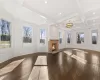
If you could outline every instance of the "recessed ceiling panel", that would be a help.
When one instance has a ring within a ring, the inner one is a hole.
[[[80,2],[81,6],[82,8],[83,6],[83,11],[86,12],[100,8],[100,0],[77,0]]]
[[[58,20],[63,18],[76,12],[77,8],[75,7],[77,7],[75,1],[76,0],[24,0],[23,6],[24,4],[24,6],[29,8],[30,6],[31,10],[36,11],[39,13],[40,11],[40,14],[44,15],[45,17],[49,17],[55,20]]]

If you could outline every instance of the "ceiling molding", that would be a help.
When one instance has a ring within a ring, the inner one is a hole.
[[[78,13],[75,13],[62,19],[58,21],[58,23],[62,22],[66,20],[68,20],[74,17],[78,16]]]
[[[22,6],[29,9],[30,10],[36,13],[40,16],[44,16],[48,21],[56,23],[56,20],[53,19],[49,16],[33,8],[25,4],[25,3],[24,1]]]

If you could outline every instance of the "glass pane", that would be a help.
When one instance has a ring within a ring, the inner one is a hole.
[[[77,33],[77,43],[79,44],[84,43],[84,33]]]
[[[46,36],[46,30],[44,29],[40,29],[40,43],[41,43],[45,44]]]
[[[24,26],[23,29],[24,32],[23,37],[23,42],[26,43],[32,43],[32,27],[30,27]]]
[[[92,33],[92,44],[97,44],[97,40],[98,34],[97,30],[93,30]]]
[[[69,32],[67,38],[67,43],[70,43],[71,34]]]
[[[10,37],[11,39],[10,34],[10,22],[6,21],[7,20],[0,19],[0,48],[6,48],[11,47],[11,46]]]

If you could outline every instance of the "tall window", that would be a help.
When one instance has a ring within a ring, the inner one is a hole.
[[[23,34],[24,32],[23,38],[23,42],[26,43],[32,43],[32,27],[24,26],[23,29]]]
[[[70,43],[71,35],[70,33],[67,33],[67,43]]]
[[[77,35],[77,43],[79,44],[84,43],[84,33],[82,32],[83,33],[78,32]]]
[[[59,32],[59,42],[61,45],[62,41],[62,34],[63,33]]]
[[[0,48],[7,48],[11,46],[11,44],[10,39],[11,41],[10,36],[10,22],[6,21],[7,20],[0,19]]]
[[[98,36],[98,31],[96,30],[92,30],[92,44],[97,44]]]
[[[40,29],[40,43],[45,44],[46,38],[46,30],[44,29]]]

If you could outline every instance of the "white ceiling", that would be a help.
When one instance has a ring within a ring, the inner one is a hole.
[[[100,16],[100,8],[99,10],[100,6],[100,0],[3,0],[1,1],[5,1],[6,4],[8,4],[8,2],[13,2],[12,5],[13,5],[17,4],[17,6],[15,6],[16,10],[18,11],[15,13],[21,16],[18,16],[23,18],[25,17],[19,14],[22,14],[26,16],[30,11],[30,15],[34,16],[33,17],[33,19],[29,20],[39,25],[44,24],[62,24],[62,26],[65,26],[66,23],[70,21],[71,21],[76,24],[80,24],[86,22],[87,19],[87,24],[89,21],[89,24],[92,20],[96,19],[95,20],[94,22],[100,20],[98,16]],[[14,6],[11,6],[11,4],[7,5],[9,6],[10,5],[11,7],[10,8]],[[10,13],[12,11],[11,9]],[[21,7],[23,8],[20,8]],[[28,16],[27,17],[28,19]]]
[[[23,6],[24,5],[26,7],[27,7],[32,10],[37,12],[38,13],[39,13],[46,17],[51,19],[52,20],[58,21],[59,20],[67,16],[68,15],[70,15],[77,12],[77,10],[76,12],[77,8],[75,2],[72,0],[24,0]]]

